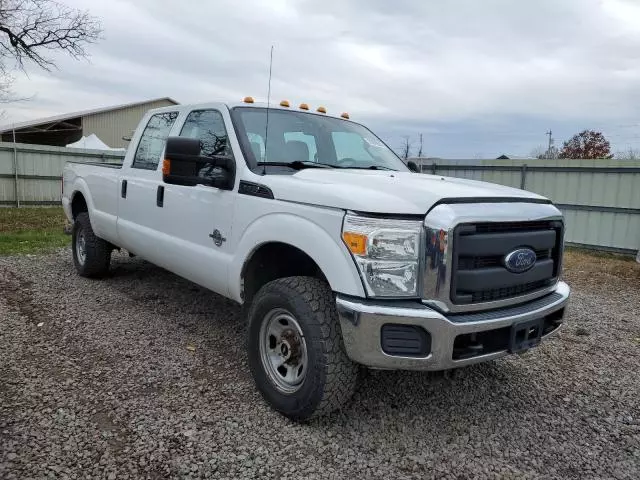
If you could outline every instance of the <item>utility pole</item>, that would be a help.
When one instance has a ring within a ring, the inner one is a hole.
[[[553,143],[554,145],[554,140],[552,137],[552,130],[550,129],[549,131],[545,133],[549,137],[548,140],[548,148],[546,152],[545,156],[547,159],[551,159],[555,158],[554,150]]]

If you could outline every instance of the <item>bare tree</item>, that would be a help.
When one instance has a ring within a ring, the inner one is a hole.
[[[403,138],[403,142],[401,146],[400,154],[401,158],[405,159],[405,160],[409,158],[411,156],[411,152],[413,144],[410,140],[410,136],[404,136]]]
[[[545,154],[547,150],[544,146],[540,145],[531,150],[530,155],[531,158],[543,159]]]
[[[559,155],[559,152],[556,146],[551,145],[546,148],[540,145],[531,150],[530,155],[531,158],[544,159],[557,159]]]
[[[72,9],[53,0],[0,0],[0,99],[11,100],[12,95],[10,87],[14,80],[11,71],[15,69],[26,71],[27,63],[32,63],[47,71],[57,66],[48,54],[55,51],[61,51],[76,59],[87,58],[86,46],[100,39],[101,29],[100,22],[86,11]]]
[[[629,147],[627,150],[618,152],[615,154],[615,158],[622,160],[632,160],[630,161],[640,160],[640,150]]]
[[[417,155],[418,158],[422,158],[423,154],[423,135],[424,134],[420,133],[419,138],[419,149]]]

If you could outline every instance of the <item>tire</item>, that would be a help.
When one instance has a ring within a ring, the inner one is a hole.
[[[74,264],[77,271],[80,276],[91,278],[97,278],[103,276],[108,272],[110,263],[112,247],[109,243],[95,235],[92,229],[88,213],[83,212],[78,214],[73,225],[72,236],[72,251]],[[84,249],[79,243],[84,244]]]
[[[304,421],[340,409],[352,396],[356,388],[360,367],[349,359],[344,348],[333,294],[326,282],[310,277],[287,277],[270,282],[261,288],[250,305],[248,313],[248,357],[250,369],[257,386],[264,398],[275,410],[296,421]],[[275,351],[279,355],[289,353],[288,365],[283,365],[290,381],[284,380],[284,375],[269,365]],[[284,328],[281,336],[282,344],[272,342],[278,335],[270,335],[271,330]],[[301,352],[306,353],[306,361],[299,367],[296,359],[303,356]],[[297,328],[301,332],[300,339],[295,333]],[[265,350],[272,355],[264,355]],[[300,377],[293,378],[301,372]]]

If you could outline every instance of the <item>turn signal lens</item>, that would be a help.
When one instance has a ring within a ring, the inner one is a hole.
[[[244,96],[243,102],[246,103],[254,103],[254,101],[253,97],[249,96],[245,97]]]
[[[170,160],[166,159],[163,160],[162,170],[162,174],[165,175],[169,175],[170,173]]]
[[[348,232],[343,232],[343,239],[351,252],[356,255],[364,255],[366,252],[366,248],[367,236],[360,234]]]
[[[447,243],[447,234],[442,228],[439,232],[439,251],[443,253],[446,251]]]

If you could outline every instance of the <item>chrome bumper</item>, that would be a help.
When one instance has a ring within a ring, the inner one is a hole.
[[[372,368],[416,370],[444,370],[495,359],[509,354],[508,348],[459,360],[453,359],[454,341],[458,335],[481,332],[508,327],[518,323],[543,318],[563,309],[562,316],[564,316],[570,293],[567,283],[559,282],[552,293],[527,303],[497,310],[459,314],[442,314],[432,308],[416,303],[377,302],[337,296],[337,306],[346,352],[353,361]],[[431,335],[431,350],[425,357],[415,357],[389,355],[382,350],[381,327],[388,324],[413,325],[420,326]],[[559,326],[541,338],[546,338],[558,331],[562,317],[557,320]]]

